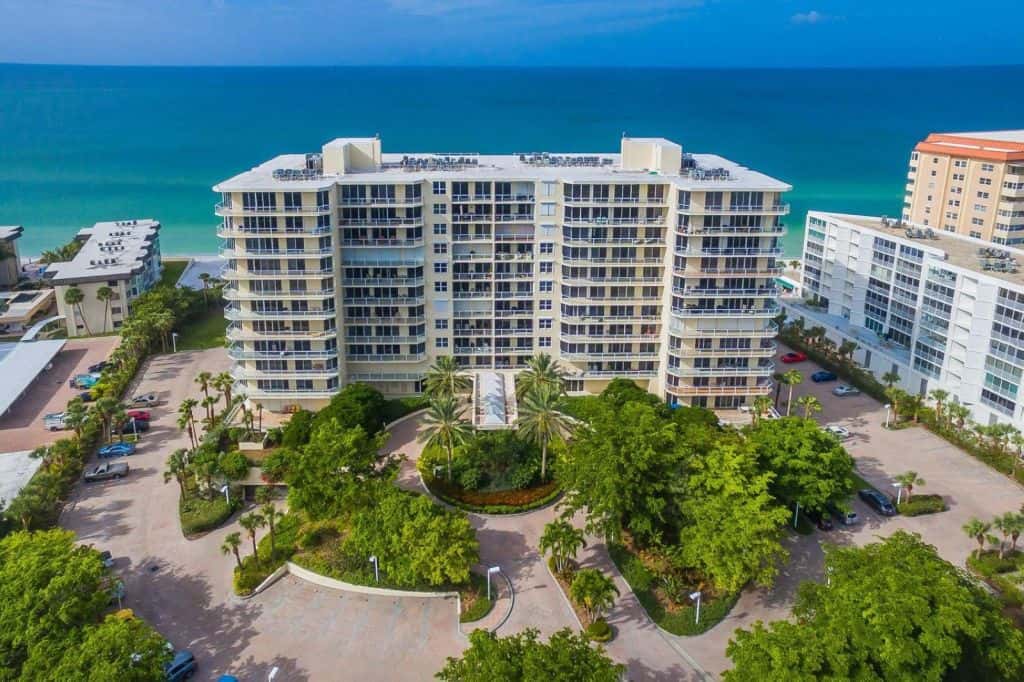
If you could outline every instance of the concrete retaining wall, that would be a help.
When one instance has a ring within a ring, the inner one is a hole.
[[[352,584],[341,581],[318,574],[288,561],[285,565],[289,573],[301,579],[327,588],[372,595],[390,597],[437,598],[459,597],[459,592],[424,592],[372,587]]]

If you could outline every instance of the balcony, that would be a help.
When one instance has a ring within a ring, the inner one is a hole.
[[[584,246],[592,244],[610,244],[633,245],[641,246],[644,245],[665,245],[664,237],[616,237],[612,236],[600,237],[591,237],[583,238],[577,237],[563,236],[563,242],[567,245],[580,245]]]
[[[494,237],[494,241],[501,242],[516,242],[533,241],[535,237],[532,233],[527,234],[496,234]]]
[[[680,248],[676,247],[673,252],[679,255],[695,256],[782,256],[782,247],[735,248],[712,248],[698,247]]]
[[[315,258],[331,255],[333,251],[331,247],[318,248],[314,247],[298,249],[289,249],[285,248],[275,249],[247,249],[240,245],[233,246],[223,246],[218,254],[223,258],[245,259],[254,258],[292,258],[297,256]]]
[[[422,205],[423,200],[422,196],[406,197],[401,198],[393,197],[355,197],[341,198],[339,204],[343,206],[363,206],[386,207],[417,206]]]
[[[746,386],[689,386],[683,385],[677,386],[667,385],[666,390],[669,394],[679,396],[744,396],[769,395],[774,387],[771,381],[765,383]]]
[[[262,370],[238,365],[232,368],[230,372],[232,377],[239,379],[294,378],[309,378],[330,379],[338,376],[338,369],[321,367],[312,369],[284,369]]]
[[[420,286],[424,284],[424,277],[418,277],[371,278],[343,278],[342,283],[346,286]]]
[[[696,268],[692,269],[687,267],[673,266],[673,271],[676,275],[688,278],[693,278],[714,276],[719,277],[744,275],[766,277],[773,277],[783,272],[784,269],[782,265],[771,266],[766,264],[755,268]]]
[[[489,224],[495,221],[493,214],[462,213],[464,214],[453,214],[451,217],[451,223],[485,223]]]
[[[768,205],[728,205],[696,207],[691,205],[684,207],[679,207],[678,212],[684,214],[750,214],[773,215],[784,215],[790,213],[790,206],[787,202]]]
[[[659,343],[660,339],[660,333],[650,334],[631,333],[627,334],[603,333],[567,334],[559,334],[559,338],[564,341],[579,343],[589,343],[597,341],[633,342],[640,343]]]
[[[452,329],[452,335],[456,337],[471,337],[484,336],[489,337],[494,335],[494,330],[487,328],[480,329],[474,328],[469,328],[465,329]]]
[[[657,376],[657,370],[653,369],[647,370],[589,370],[589,369],[578,374],[570,374],[567,378],[597,379],[621,377],[626,378],[653,378]]]
[[[391,238],[340,239],[339,242],[343,247],[397,247],[401,248],[422,247],[424,243],[423,238],[409,238],[405,239]]]
[[[531,317],[535,314],[533,310],[495,310],[493,313],[493,317],[497,318],[514,317]]]
[[[776,316],[779,311],[779,306],[775,305],[761,308],[738,309],[734,308],[702,308],[694,306],[687,306],[683,308],[672,307],[672,315],[678,317],[736,317],[759,318],[759,317],[770,318]]]
[[[320,319],[325,320],[335,318],[337,313],[332,309],[294,310],[279,310],[265,311],[243,310],[236,306],[228,305],[224,311],[224,318],[230,321],[243,320],[284,319],[292,318],[307,319]]]
[[[454,233],[452,236],[452,242],[463,242],[482,241],[487,242],[493,239],[492,233],[487,232],[485,233]]]
[[[424,324],[426,319],[425,316],[397,317],[372,316],[368,317],[346,316],[343,321],[347,324],[369,324],[392,325]]]
[[[495,255],[488,253],[483,253],[479,254],[475,253],[452,253],[452,260],[456,262],[491,260],[495,259]]]
[[[533,223],[535,218],[533,214],[496,214],[494,217],[494,222],[499,223]]]
[[[418,362],[426,359],[426,353],[420,353],[416,354],[395,354],[391,355],[367,354],[346,354],[345,358],[347,362]]]
[[[516,194],[495,194],[493,199],[497,202],[512,203],[526,203],[533,202],[535,199],[534,195],[530,194],[514,193]]]
[[[316,299],[334,295],[334,289],[324,289],[297,291],[267,291],[263,292],[251,291],[242,291],[233,286],[224,287],[223,293],[225,300],[231,301],[246,300],[263,300],[274,299],[293,300]]]
[[[490,355],[495,353],[494,349],[490,346],[455,346],[452,351],[453,354],[458,355]]]
[[[499,290],[499,291],[494,292],[494,298],[499,299],[533,299],[535,295],[533,292],[529,291],[522,292],[518,291],[503,291]]]
[[[567,226],[629,226],[652,225],[664,225],[667,215],[657,217],[633,216],[580,218],[576,217],[563,217],[562,223]]]
[[[765,326],[753,329],[715,328],[701,328],[693,329],[687,328],[670,330],[670,334],[682,338],[771,338],[777,335],[778,327],[773,322]]]
[[[596,197],[592,196],[584,197],[563,196],[562,201],[563,205],[576,206],[596,205],[605,206],[613,205],[634,206],[664,206],[669,202],[665,196],[659,197],[640,197],[610,196]]]
[[[577,283],[586,285],[595,284],[641,284],[645,283],[654,284],[661,284],[663,280],[662,276],[654,277],[645,277],[641,276],[631,277],[605,277],[575,276],[563,275],[562,282],[566,284]]]
[[[421,215],[420,217],[397,217],[381,219],[361,218],[357,218],[339,219],[338,224],[342,227],[359,227],[363,226],[374,227],[422,227],[424,223],[424,219]]]
[[[257,402],[273,400],[295,400],[328,399],[337,393],[337,389],[312,389],[308,390],[286,389],[261,389],[247,385],[244,380],[235,384],[235,394],[245,396]]]
[[[705,376],[711,377],[722,376],[762,376],[769,377],[774,373],[775,367],[774,363],[769,363],[761,366],[747,367],[667,367],[667,373],[676,376],[682,377]]]
[[[452,279],[456,281],[471,281],[490,280],[492,277],[492,273],[486,272],[452,272]]]
[[[454,291],[452,294],[453,299],[459,300],[474,299],[479,299],[494,298],[495,294],[489,291]]]
[[[773,357],[778,349],[778,344],[772,343],[768,345],[754,348],[685,348],[671,349],[669,354],[680,357],[706,357],[710,356],[743,357],[757,358],[764,357]]]
[[[581,313],[577,314],[567,313],[563,313],[561,317],[575,323],[578,321],[582,322],[627,323],[637,322],[658,321],[662,319],[661,315],[636,315],[636,314],[625,316],[601,315],[593,315],[589,313]]]
[[[630,351],[628,352],[561,352],[560,357],[567,360],[580,361],[607,360],[646,360],[655,359],[659,356],[657,352],[648,352]]]
[[[691,226],[676,226],[676,233],[683,236],[747,235],[756,235],[775,236],[783,234],[787,230],[782,226],[726,226],[706,227],[689,225]]]
[[[578,262],[582,263],[621,264],[660,264],[664,262],[664,258],[660,256],[648,257],[644,256],[622,257],[618,257],[594,255],[562,255],[562,261],[571,263]]]
[[[343,297],[343,305],[349,306],[354,305],[370,305],[374,306],[389,305],[395,306],[400,305],[419,305],[424,303],[424,295],[418,296],[392,297],[385,297],[381,296],[375,297],[353,298]]]
[[[332,268],[303,270],[290,269],[260,270],[244,270],[231,267],[223,269],[222,278],[228,281],[236,281],[256,279],[278,279],[287,278],[291,279],[308,278],[321,278],[330,276],[334,273]]]
[[[276,339],[283,339],[324,340],[337,337],[337,329],[327,330],[294,330],[290,329],[274,330],[257,330],[245,327],[237,323],[231,323],[227,328],[227,341],[236,341]]]
[[[772,298],[778,296],[779,292],[777,287],[771,286],[769,287],[743,288],[709,287],[673,287],[672,292],[677,295],[697,297],[712,298],[751,297]]]
[[[347,336],[343,339],[347,343],[357,343],[361,344],[376,343],[389,343],[393,344],[400,343],[422,343],[427,335],[422,334],[411,336]]]
[[[387,382],[414,382],[422,380],[425,375],[421,372],[366,372],[362,373],[353,373],[349,374],[349,379],[354,382],[360,382],[369,383],[376,382],[380,383]]]
[[[220,224],[217,230],[217,236],[221,238],[242,238],[263,236],[292,237],[315,237],[330,234],[332,227],[312,227],[299,229],[291,228],[247,228],[239,225],[231,226]]]
[[[330,205],[316,206],[299,206],[249,207],[239,206],[225,202],[215,204],[215,214],[224,217],[255,215],[271,215],[275,214],[286,215],[322,215],[331,213]]]
[[[231,346],[228,350],[228,356],[233,360],[276,360],[299,359],[329,359],[338,357],[338,350],[297,351],[297,350],[263,351],[246,350]]]
[[[517,252],[513,253],[509,252],[496,252],[492,258],[496,261],[507,261],[511,260],[524,261],[532,261],[536,258],[532,252]]]

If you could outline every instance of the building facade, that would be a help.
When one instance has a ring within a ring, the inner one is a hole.
[[[684,154],[679,145],[660,138],[623,138],[618,154],[383,154],[379,138],[332,140],[318,154],[283,155],[217,185],[222,257],[226,259],[228,340],[239,390],[270,409],[318,407],[347,382],[367,382],[389,395],[416,394],[427,369],[438,356],[452,355],[469,370],[516,371],[538,352],[550,353],[568,372],[571,392],[599,392],[612,378],[627,377],[670,402],[728,407],[770,391],[777,294],[773,279],[780,271],[784,183],[712,155]]]
[[[902,218],[910,223],[1006,245],[1024,245],[1024,130],[945,134],[932,134],[917,145],[911,155]]]
[[[12,287],[16,285],[21,273],[21,267],[20,258],[16,241],[23,235],[23,226],[0,226],[0,264],[0,287]]]
[[[160,223],[151,219],[135,219],[99,223],[79,231],[75,238],[84,242],[80,250],[71,261],[56,263],[48,266],[45,276],[55,287],[59,315],[64,315],[69,336],[109,332],[118,329],[129,314],[131,302],[159,282],[162,270],[159,237]],[[67,291],[76,287],[82,294],[81,301],[74,305],[68,304]],[[102,297],[100,290],[106,288],[112,290],[109,301]]]
[[[876,217],[810,212],[807,219],[803,256],[803,299],[816,305],[788,300],[783,303],[789,320],[802,318],[806,327],[822,326],[834,342],[852,341],[859,344],[853,358],[879,378],[892,370],[898,373],[902,389],[925,396],[935,389],[947,390],[953,400],[969,407],[978,423],[1010,422],[1024,429],[1024,411],[1019,390],[1024,367],[1024,273],[1024,251],[993,246],[984,240],[902,225]]]

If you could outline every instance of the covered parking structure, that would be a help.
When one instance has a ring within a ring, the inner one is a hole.
[[[41,373],[47,369],[56,355],[63,349],[66,340],[55,340],[27,341],[7,343],[0,343],[0,398],[0,416],[5,415]]]

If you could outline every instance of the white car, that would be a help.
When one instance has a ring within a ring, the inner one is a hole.
[[[63,430],[67,428],[65,420],[65,412],[46,414],[43,419],[44,427],[48,430],[52,432]]]
[[[860,394],[860,390],[852,386],[842,384],[835,387],[831,392],[835,395],[841,397],[858,395]]]
[[[151,407],[159,404],[159,399],[156,394],[152,393],[139,395],[132,398],[130,402],[130,407],[136,408],[139,407]]]
[[[845,427],[835,424],[831,424],[824,427],[825,431],[834,435],[840,440],[845,440],[852,437],[852,433]]]

